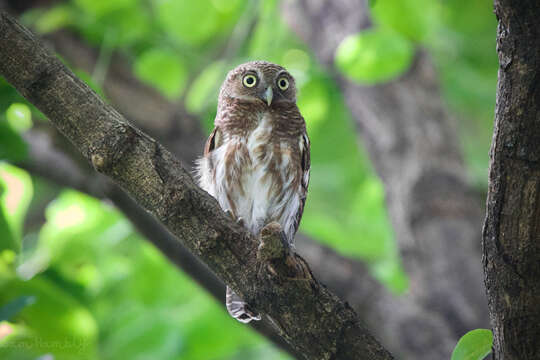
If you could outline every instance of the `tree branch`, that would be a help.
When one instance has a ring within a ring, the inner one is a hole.
[[[515,360],[540,359],[540,159],[540,29],[537,22],[540,17],[540,2],[533,0],[514,1],[504,0],[495,0],[495,12],[498,18],[497,49],[500,63],[493,139],[490,154],[491,159],[486,219],[483,234],[483,243],[485,280],[494,335],[493,353],[494,359]]]
[[[281,336],[308,359],[392,359],[390,355],[360,324],[353,310],[334,295],[313,277],[306,263],[297,254],[276,258],[256,257],[259,242],[223,213],[215,200],[197,186],[178,161],[161,145],[131,125],[117,112],[98,98],[96,94],[44,48],[30,31],[2,12],[0,16],[0,72],[19,92],[40,109],[91,163],[99,171],[107,175],[128,192],[140,205],[153,214],[176,236],[230,286],[278,328]],[[269,230],[266,240],[270,245],[279,234]]]
[[[40,129],[34,128],[24,134],[24,139],[29,146],[29,154],[28,159],[18,165],[35,175],[42,177],[61,186],[70,187],[98,198],[108,198],[131,222],[138,232],[151,242],[173,263],[205,289],[220,303],[224,303],[225,293],[225,285],[202,263],[190,252],[157,220],[137,204],[121,189],[104,176],[89,169],[83,168],[71,158],[76,155],[72,153],[68,155],[65,151],[55,148],[54,144],[60,142],[65,139],[58,139],[48,129]],[[263,322],[252,322],[248,325],[267,338],[277,346],[299,359],[299,354],[293,349],[278,335],[274,328]],[[49,164],[57,164],[54,168]]]
[[[360,262],[344,258],[329,248],[322,246],[299,234],[296,239],[298,251],[313,265],[312,271],[339,296],[347,300],[368,324],[379,332],[383,329],[395,329],[400,335],[384,343],[400,350],[400,358],[414,358],[418,356],[433,359],[443,357],[439,348],[430,346],[451,336],[438,330],[445,327],[445,320],[429,312],[404,297],[398,298],[394,297],[378,282],[371,277],[365,267]],[[104,176],[83,168],[79,161],[74,162],[70,157],[75,155],[66,156],[65,144],[55,149],[54,144],[59,144],[64,139],[56,138],[56,132],[34,129],[24,135],[30,147],[29,161],[22,164],[23,168],[63,186],[71,187],[97,197],[110,196],[111,201],[120,209],[126,209],[125,214],[144,235],[159,248],[163,250],[170,259],[205,288],[221,302],[222,289],[210,281],[214,275],[205,267],[201,269],[191,266],[192,259],[184,260],[185,256],[193,258],[191,254],[181,246],[163,226],[156,228],[157,221],[144,210],[134,210],[132,205],[133,201],[123,202],[124,195],[119,196],[109,193],[123,190],[112,186]],[[279,346],[286,346],[272,329],[257,322],[255,328]],[[60,164],[60,167],[52,168],[49,164]],[[168,247],[173,247],[175,251],[167,251]]]

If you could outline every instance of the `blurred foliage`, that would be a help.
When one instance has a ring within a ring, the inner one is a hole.
[[[0,338],[0,359],[32,359],[49,354],[56,359],[273,359],[288,358],[226,314],[223,303],[217,303],[137,234],[121,214],[104,202],[70,190],[59,191],[4,161],[0,166]],[[364,259],[376,277],[397,294],[407,290],[407,280],[400,265],[384,203],[384,191],[358,141],[352,119],[341,94],[328,73],[319,65],[312,52],[282,23],[278,0],[253,1],[243,0],[64,0],[49,8],[33,8],[22,16],[22,20],[42,34],[66,28],[76,32],[100,51],[98,62],[91,75],[75,68],[75,72],[103,97],[101,87],[113,51],[119,51],[131,61],[134,74],[142,81],[154,87],[173,101],[184,101],[187,109],[201,118],[206,131],[212,127],[219,87],[227,71],[243,61],[262,59],[282,64],[295,76],[299,90],[298,103],[307,123],[312,145],[312,169],[309,195],[301,229],[343,254]],[[458,119],[460,137],[473,179],[485,189],[496,79],[495,24],[490,1],[378,0],[370,2],[374,27],[346,38],[336,52],[336,67],[352,80],[364,85],[392,81],[410,68],[418,48],[424,47],[434,61],[445,100]],[[43,116],[0,78],[0,159],[16,163],[25,157],[27,149],[21,136],[34,123],[42,122]]]
[[[395,31],[387,29],[383,27],[375,27],[350,36],[343,40],[336,52],[336,64],[340,70],[350,78],[362,84],[370,84],[383,82],[391,80],[404,73],[409,68],[415,53],[415,49],[412,43]]]
[[[493,344],[493,334],[491,330],[487,329],[477,329],[470,331],[461,337],[452,353],[451,360],[481,360],[487,357],[491,352]]]

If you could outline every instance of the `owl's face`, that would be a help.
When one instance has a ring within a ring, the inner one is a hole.
[[[269,107],[274,104],[286,102],[294,103],[296,100],[296,89],[294,79],[284,68],[278,65],[262,61],[255,61],[240,65],[229,72],[220,92],[220,98],[227,97],[253,102],[263,102]]]

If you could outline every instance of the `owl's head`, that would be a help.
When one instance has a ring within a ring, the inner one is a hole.
[[[269,106],[279,103],[288,102],[295,103],[296,99],[296,90],[294,78],[281,66],[269,62],[261,61],[253,61],[238,66],[229,72],[221,88],[220,95],[220,100],[226,98],[240,99],[245,101],[262,102]]]

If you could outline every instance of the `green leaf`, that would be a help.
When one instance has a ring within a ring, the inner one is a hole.
[[[390,28],[398,32],[409,39],[415,41],[422,41],[435,32],[440,18],[439,12],[440,6],[437,1],[429,0],[379,0],[370,2],[371,9],[371,13],[376,23],[384,27]]]
[[[24,160],[27,155],[27,145],[16,131],[6,122],[0,121],[0,160],[9,160],[13,161]]]
[[[216,8],[212,6],[212,2],[208,1],[191,1],[161,0],[157,6],[157,17],[160,22],[169,35],[183,42],[194,45],[207,41],[216,33],[219,27],[219,14]]]
[[[355,35],[352,35],[344,39],[336,51],[335,61],[338,69],[350,78],[361,84],[370,84],[384,82],[392,79],[404,73],[409,67],[412,61],[414,54],[414,47],[412,43],[397,33],[383,28],[376,28],[363,31]]]
[[[137,0],[113,0],[115,1],[107,0],[73,0],[82,10],[91,14],[96,17],[100,17],[117,10],[128,8],[136,3]]]
[[[8,226],[13,237],[10,244],[5,238],[1,238],[0,249],[10,249],[18,251],[20,248],[20,241],[22,234],[22,227],[27,210],[33,195],[33,190],[32,181],[29,175],[23,170],[6,163],[0,163],[0,186],[3,190],[0,196],[0,206],[3,219]],[[2,226],[0,219],[0,229]]]
[[[42,34],[46,34],[58,30],[67,26],[73,24],[74,20],[74,13],[73,15],[72,7],[64,4],[61,4],[48,9],[38,16],[35,22],[35,29]]]
[[[458,342],[451,356],[451,360],[482,360],[491,352],[493,337],[492,331],[487,329],[475,329],[465,334]]]
[[[141,80],[157,88],[169,97],[172,98],[179,96],[185,84],[187,76],[187,71],[184,65],[180,60],[177,54],[161,49],[154,49],[145,52],[138,57],[134,65],[135,73]]]
[[[26,347],[37,354],[50,352],[55,355],[55,359],[92,359],[96,349],[97,331],[97,326],[92,314],[69,294],[51,282],[44,278],[37,277],[28,281],[22,281],[14,277],[2,277],[0,284],[0,303],[8,302],[23,296],[35,296],[35,302],[26,306],[15,316],[13,322],[23,323],[32,332],[28,333],[38,335],[38,341],[30,341],[28,337],[8,339],[0,345],[0,357],[2,357],[2,348],[7,347]]]
[[[330,107],[328,93],[325,84],[321,81],[311,80],[301,86],[298,93],[298,106],[310,130],[319,124],[327,118]]]
[[[14,103],[6,110],[6,117],[9,124],[12,128],[19,133],[23,133],[24,132],[32,127],[32,122],[31,111],[29,107],[25,104],[19,103]]]

